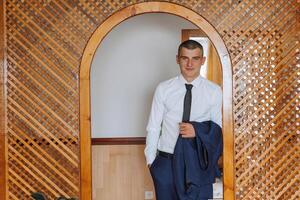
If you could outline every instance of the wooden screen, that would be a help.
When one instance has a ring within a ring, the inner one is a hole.
[[[101,1],[57,0],[5,0],[6,58],[4,67],[0,71],[0,77],[8,78],[1,80],[0,99],[2,104],[7,101],[5,119],[1,113],[1,123],[6,120],[6,130],[1,126],[1,136],[7,134],[7,199],[28,199],[32,191],[44,191],[50,199],[62,195],[68,197],[80,195],[79,152],[79,70],[81,58],[85,45],[95,29],[110,15],[127,6],[143,1],[125,1],[105,0]],[[194,10],[208,20],[217,30],[222,37],[229,51],[233,69],[233,103],[235,146],[235,185],[236,199],[299,199],[300,159],[299,118],[299,47],[299,0],[227,0],[223,1],[199,0],[173,0],[169,1]],[[5,99],[2,96],[3,80],[6,81]],[[6,74],[1,73],[4,69]]]

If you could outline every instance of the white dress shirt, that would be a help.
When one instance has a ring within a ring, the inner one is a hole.
[[[178,76],[163,82],[157,86],[153,99],[152,106],[147,127],[147,135],[145,153],[147,164],[151,164],[154,160],[156,156],[157,150],[164,151],[164,152],[173,153],[179,133],[179,123],[182,122],[183,108],[184,97],[186,92],[185,84],[188,83],[181,74]],[[192,99],[190,121],[195,121],[200,122],[209,120],[213,121],[222,127],[222,90],[218,85],[200,76],[199,76],[189,84],[193,84],[192,93]]]

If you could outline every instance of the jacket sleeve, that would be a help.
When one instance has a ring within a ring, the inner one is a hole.
[[[205,170],[214,168],[218,170],[218,166],[217,164],[218,160],[222,153],[223,144],[222,143],[222,131],[220,126],[212,121],[206,121],[204,122],[191,122],[195,130],[196,136],[196,143],[199,162],[201,169]],[[219,175],[219,171],[215,172]]]

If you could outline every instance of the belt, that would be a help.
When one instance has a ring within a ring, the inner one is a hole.
[[[173,154],[161,151],[158,151],[158,155],[166,158],[171,159],[173,158]]]

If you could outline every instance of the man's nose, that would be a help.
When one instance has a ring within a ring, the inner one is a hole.
[[[187,62],[188,66],[192,66],[192,60],[190,59],[188,59],[188,64]]]

